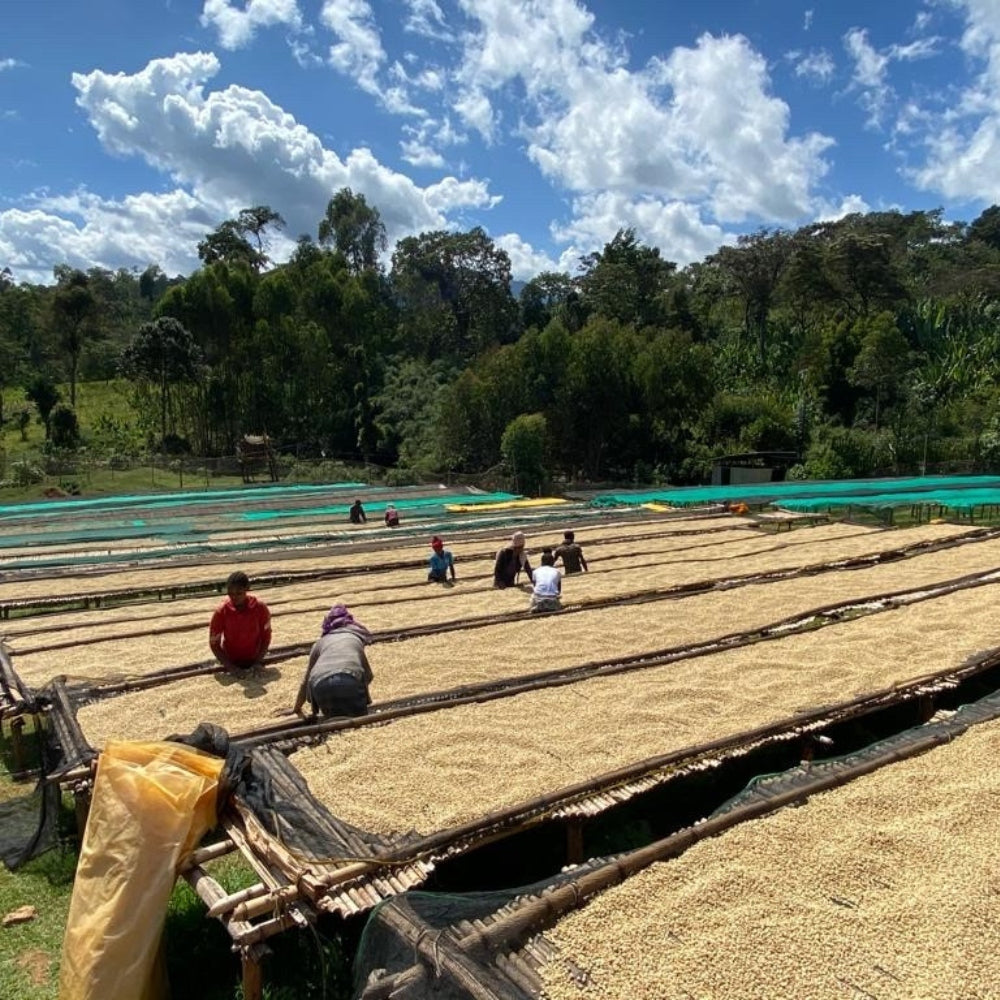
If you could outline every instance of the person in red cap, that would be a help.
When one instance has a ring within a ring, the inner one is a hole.
[[[442,541],[438,536],[434,536],[431,541],[432,553],[429,560],[428,582],[446,582],[449,572],[452,581],[456,580],[453,555],[449,550],[445,549]]]

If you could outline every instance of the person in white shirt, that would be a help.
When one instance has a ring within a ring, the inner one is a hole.
[[[554,565],[554,557],[551,551],[547,550],[542,554],[540,567],[533,572],[533,589],[529,611],[535,613],[561,610],[561,575]]]

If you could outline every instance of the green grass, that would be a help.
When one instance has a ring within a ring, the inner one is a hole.
[[[73,842],[75,822],[71,801],[67,798],[60,821],[61,845],[11,873],[0,865],[0,917],[27,904],[36,907],[37,917],[26,923],[0,929],[0,997],[22,1000],[57,1000],[59,962],[77,858]],[[184,880],[177,881],[168,904],[164,929],[166,962],[173,995],[211,1000],[241,1000],[241,964],[220,921],[208,918],[205,906]],[[270,940],[271,955],[265,960],[265,1000],[345,1000],[351,993],[350,960],[351,945],[344,942],[340,926],[332,924],[307,931],[290,930]],[[258,882],[258,876],[236,852],[208,863],[205,867],[227,892],[234,892]],[[0,802],[31,791],[31,784],[15,784],[5,772],[0,775]]]

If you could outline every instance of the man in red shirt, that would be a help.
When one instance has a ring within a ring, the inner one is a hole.
[[[227,578],[227,597],[216,610],[211,618],[209,643],[214,656],[227,671],[234,672],[260,665],[269,648],[271,637],[270,613],[266,605],[248,592],[250,584],[247,574],[237,570]]]

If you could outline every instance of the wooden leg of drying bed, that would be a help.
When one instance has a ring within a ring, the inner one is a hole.
[[[242,971],[242,984],[243,1000],[262,1000],[263,992],[263,978],[260,958],[255,949],[241,949]]]
[[[583,824],[578,818],[568,821],[567,828],[567,864],[581,864],[584,860]]]

